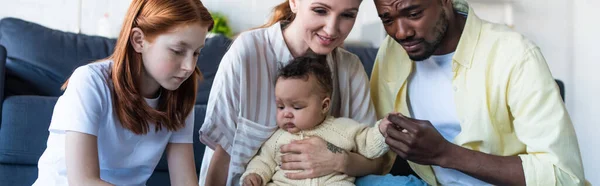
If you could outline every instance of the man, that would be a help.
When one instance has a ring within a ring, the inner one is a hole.
[[[463,0],[375,0],[377,11],[389,36],[380,47],[371,78],[371,90],[378,118],[386,118],[397,126],[388,128],[386,142],[399,157],[407,160],[414,171],[429,185],[583,185],[585,181],[580,153],[574,129],[554,80],[538,47],[530,41],[506,27],[484,21],[477,17]]]

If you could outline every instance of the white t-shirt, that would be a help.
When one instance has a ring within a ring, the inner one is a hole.
[[[409,81],[408,95],[410,106],[411,114],[415,119],[426,120],[430,121],[445,139],[452,142],[457,135],[461,132],[461,128],[456,109],[454,97],[453,81],[452,60],[454,53],[443,55],[433,56],[423,61],[417,61],[415,67]],[[456,170],[444,168],[437,166],[432,166],[434,172],[439,183],[443,185],[490,185],[484,182]]]
[[[231,156],[229,168],[228,185],[238,184],[247,164],[256,153],[260,147],[277,129],[276,120],[276,107],[274,91],[274,84],[279,68],[288,63],[293,57],[284,40],[280,23],[267,28],[257,29],[240,34],[222,59],[214,80],[207,106],[206,118],[200,131],[200,140],[207,146],[200,176],[200,185],[204,185],[204,180],[213,151],[208,147],[214,148],[219,143]],[[365,124],[371,125],[375,124],[375,112],[370,97],[368,78],[363,66],[357,56],[343,49],[339,48],[328,55],[327,60],[332,72],[333,86],[331,115],[337,117],[348,117]]]
[[[33,185],[47,186],[62,185],[68,185],[66,172],[65,151],[65,143],[66,131],[74,131],[93,135],[97,137],[100,174],[101,179],[116,185],[145,185],[159,161],[168,143],[193,143],[194,111],[189,114],[185,121],[185,127],[175,132],[170,132],[164,128],[156,133],[153,126],[146,135],[137,135],[121,126],[117,115],[113,110],[111,91],[113,86],[110,75],[112,65],[112,61],[104,61],[90,64],[77,68],[70,78],[68,87],[64,93],[58,100],[55,106],[49,130],[50,134],[47,143],[47,147],[40,159],[38,165],[39,171],[38,178]],[[146,103],[155,109],[159,98],[155,99],[146,99]]]

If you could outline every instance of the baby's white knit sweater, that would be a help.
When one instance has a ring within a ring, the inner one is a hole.
[[[293,134],[281,129],[277,130],[262,146],[258,153],[249,163],[245,172],[241,178],[241,185],[243,185],[243,180],[248,174],[255,173],[262,177],[263,185],[274,186],[272,185],[309,186],[315,185],[339,186],[354,185],[355,178],[344,174],[336,173],[312,179],[298,180],[292,180],[285,177],[285,173],[292,173],[298,171],[287,171],[280,168],[282,153],[279,152],[282,145],[288,144],[293,140],[299,140],[304,137],[317,136],[330,143],[347,151],[359,153],[367,158],[373,159],[384,155],[389,149],[384,137],[379,130],[379,121],[374,127],[368,127],[353,120],[348,118],[336,118],[329,116],[323,123],[308,131],[303,131]]]

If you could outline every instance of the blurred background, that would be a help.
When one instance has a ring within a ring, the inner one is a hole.
[[[600,40],[600,0],[467,0],[477,15],[486,20],[507,25],[534,41],[541,49],[555,78],[562,80],[565,84],[566,104],[577,133],[585,169],[586,177],[592,184],[600,184],[600,141],[597,135],[600,130],[600,98],[600,75],[600,50],[598,44]],[[40,24],[56,30],[115,38],[118,34],[123,17],[131,0],[0,0],[0,18],[13,17]],[[222,20],[227,20],[228,26],[221,29],[232,35],[263,24],[268,17],[272,8],[284,0],[202,0],[206,7]],[[346,42],[366,45],[377,47],[386,35],[371,0],[364,0],[360,8],[360,12],[353,30]]]

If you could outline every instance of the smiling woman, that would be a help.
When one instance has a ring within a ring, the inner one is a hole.
[[[356,20],[361,0],[289,0],[275,7],[273,16],[266,25],[240,34],[223,58],[214,81],[208,103],[205,121],[200,131],[200,140],[207,145],[204,159],[202,167],[200,178],[200,185],[238,185],[247,164],[266,140],[277,128],[276,121],[276,102],[274,94],[274,82],[279,67],[285,65],[294,58],[314,53],[326,55],[326,60],[332,72],[333,88],[330,114],[335,117],[348,117],[367,125],[373,125],[375,121],[375,114],[371,103],[368,85],[368,78],[361,63],[356,55],[350,53],[339,47],[348,36]],[[292,179],[314,178],[336,172],[354,176],[382,173],[385,169],[389,170],[392,164],[384,166],[383,159],[371,160],[352,152],[335,153],[327,149],[327,141],[317,137],[287,144],[280,149],[288,154],[282,157],[282,170],[298,170],[296,174],[287,175]],[[216,167],[226,163],[229,167]]]
[[[325,54],[330,53],[332,49],[341,45],[352,29],[355,22],[361,0],[337,0],[339,3],[332,3],[310,0],[287,0],[274,8],[273,17],[264,25],[260,28],[267,28],[281,21],[281,25],[287,28],[284,30],[290,30],[301,33],[287,34],[296,36],[300,35],[304,41],[303,42],[309,46],[303,46],[291,51],[294,56],[300,56],[305,52],[307,47],[316,53],[321,54]],[[296,27],[288,29],[287,26]],[[285,35],[289,31],[283,31]]]

